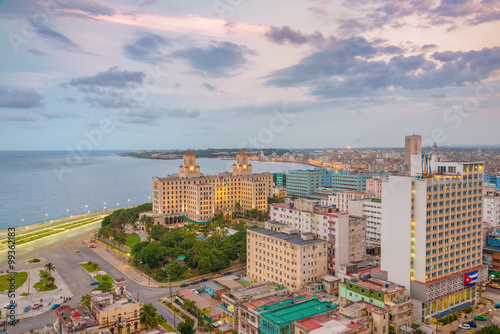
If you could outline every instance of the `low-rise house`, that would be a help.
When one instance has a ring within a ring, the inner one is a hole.
[[[55,329],[57,334],[84,334],[99,333],[99,326],[96,320],[91,313],[87,306],[82,306],[72,307],[68,305],[64,305],[54,310],[56,317]]]
[[[225,287],[214,281],[210,280],[203,283],[202,282],[202,286],[206,292],[210,294],[213,298],[220,299],[223,293],[228,291],[229,290]]]

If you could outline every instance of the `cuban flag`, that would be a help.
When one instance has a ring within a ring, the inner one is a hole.
[[[476,270],[469,273],[465,273],[464,276],[464,286],[472,286],[476,284],[477,282],[478,275],[478,271]]]

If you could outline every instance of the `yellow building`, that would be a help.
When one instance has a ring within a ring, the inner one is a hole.
[[[115,291],[104,293],[100,291],[94,291],[90,293],[91,303],[91,312],[99,324],[99,329],[108,329],[112,334],[119,333],[132,333],[140,331],[140,303],[127,292],[126,287],[126,278],[115,280]]]
[[[218,212],[230,213],[239,210],[248,210],[252,209],[267,210],[267,198],[272,196],[272,173],[252,174],[252,165],[248,163],[248,154],[242,151],[237,154],[235,163],[232,172],[224,172],[217,175],[205,175],[200,172],[200,168],[196,163],[196,155],[189,151],[183,155],[183,163],[179,168],[179,173],[162,178],[153,177],[153,212],[156,222],[163,221],[167,224],[173,223],[185,217],[189,220],[197,222],[204,222],[209,220]]]
[[[288,228],[281,231],[274,231],[267,229],[258,228],[247,230],[247,275],[261,281],[273,282],[282,285],[292,291],[300,290],[301,286],[313,282],[320,281],[322,276],[327,274],[327,241],[318,239],[316,233],[304,233],[300,234],[295,230]]]

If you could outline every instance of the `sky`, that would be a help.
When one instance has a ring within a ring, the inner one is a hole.
[[[0,0],[0,150],[73,150],[81,153],[96,150],[215,148],[236,147],[253,148],[404,147],[404,135],[422,134],[423,145],[500,145],[498,126],[500,119],[500,2],[496,0],[274,0]]]

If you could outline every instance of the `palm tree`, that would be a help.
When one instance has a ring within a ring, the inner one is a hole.
[[[184,309],[189,312],[189,311],[194,310],[194,309],[196,306],[194,301],[186,300],[184,303]]]
[[[55,269],[54,265],[50,262],[48,263],[44,266],[46,270],[49,274],[50,275],[52,271],[56,270]]]
[[[156,311],[155,307],[152,306],[152,304],[144,304],[140,309],[140,323],[144,325],[149,329],[156,327],[158,323],[156,317]]]

